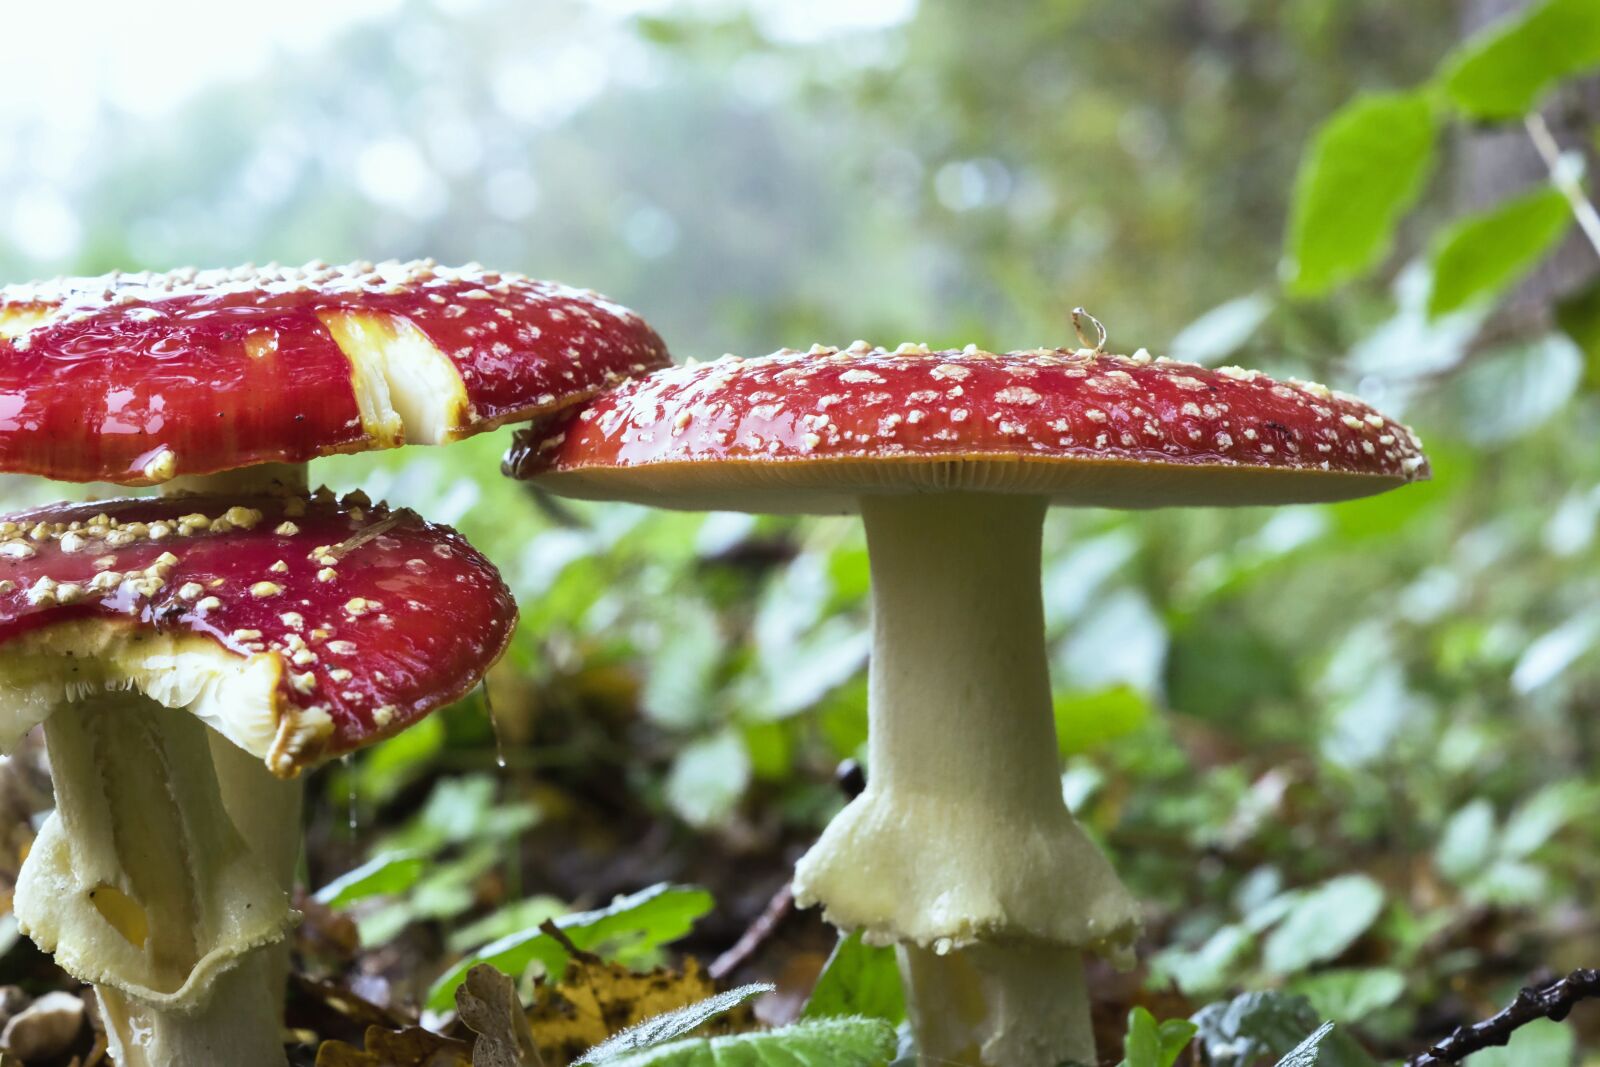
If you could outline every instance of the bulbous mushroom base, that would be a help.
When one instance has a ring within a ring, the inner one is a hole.
[[[981,941],[1034,941],[1086,950],[1125,965],[1139,928],[1138,907],[1096,845],[1089,840],[1058,797],[1017,819],[960,800],[870,787],[833,819],[817,843],[797,864],[793,886],[799,906],[823,905],[826,921],[844,930],[860,930],[871,944],[908,943],[926,948],[962,948]]]

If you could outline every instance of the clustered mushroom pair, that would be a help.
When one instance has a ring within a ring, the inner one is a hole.
[[[838,816],[796,869],[795,895],[840,927],[898,947],[919,1049],[926,1063],[1029,1067],[1095,1062],[1082,953],[1127,957],[1138,928],[1137,906],[1062,802],[1039,588],[1040,530],[1049,504],[1138,507],[1331,501],[1382,491],[1428,474],[1416,437],[1355,399],[1309,384],[1084,348],[998,353],[857,345],[671,367],[658,337],[632,313],[589,293],[506,275],[420,263],[118,276],[0,289],[0,471],[161,487],[161,497],[37,509],[0,521],[0,745],[43,722],[58,804],[27,860],[15,899],[20,926],[68,971],[96,986],[119,1064],[281,1066],[280,1011],[302,768],[397,732],[472,687],[506,646],[516,609],[493,567],[452,531],[363,499],[308,492],[304,464],[317,455],[449,440],[523,421],[505,471],[571,497],[766,513],[860,513],[867,530],[873,586],[869,787]]]

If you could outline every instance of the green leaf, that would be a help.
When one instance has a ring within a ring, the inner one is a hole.
[[[852,1016],[882,1019],[897,1025],[905,1018],[904,996],[895,951],[891,946],[869,946],[864,944],[859,931],[842,938],[831,955],[817,981],[801,1015],[803,1019],[834,1018]]]
[[[1496,818],[1492,802],[1484,797],[1476,797],[1456,811],[1445,824],[1435,851],[1435,862],[1443,876],[1460,885],[1488,864],[1496,849]]]
[[[737,731],[723,730],[709,737],[691,742],[678,752],[665,785],[667,803],[677,815],[694,828],[705,829],[724,822],[743,796],[752,776],[751,762],[743,739]]]
[[[1199,948],[1187,949],[1175,946],[1160,951],[1153,960],[1158,974],[1174,981],[1185,994],[1195,996],[1221,991],[1232,983],[1236,970],[1255,947],[1255,940],[1251,932],[1237,923],[1219,927]]]
[[[1264,294],[1255,293],[1229,301],[1208,311],[1185,327],[1173,340],[1167,354],[1173,359],[1207,366],[1231,355],[1250,340],[1274,308],[1272,300]]]
[[[1556,306],[1556,320],[1559,327],[1584,355],[1585,383],[1590,390],[1600,389],[1600,280],[1561,300]]]
[[[1466,114],[1480,120],[1511,120],[1533,111],[1541,96],[1557,81],[1600,64],[1600,7],[1591,0],[1549,0],[1486,29],[1459,47],[1443,64],[1443,84],[1450,99]]]
[[[1366,875],[1352,874],[1331,879],[1302,896],[1281,923],[1271,932],[1264,945],[1263,960],[1267,970],[1280,975],[1294,974],[1313,964],[1338,957],[1371,926],[1381,912],[1385,900],[1382,886]]]
[[[381,854],[328,883],[313,896],[317,902],[329,907],[341,907],[360,900],[375,896],[400,894],[414,886],[426,870],[427,856],[414,851],[395,851]]]
[[[705,605],[682,598],[674,607],[674,615],[662,641],[649,657],[646,681],[640,700],[645,713],[654,721],[668,727],[683,729],[705,722],[713,709],[715,676],[723,653],[724,644],[717,615]]]
[[[1191,1017],[1197,1028],[1197,1038],[1209,1067],[1253,1067],[1261,1057],[1293,1055],[1309,1034],[1317,1031],[1322,1020],[1303,997],[1272,991],[1246,993],[1232,1000],[1208,1005]],[[1324,1035],[1313,1061],[1318,1067],[1377,1067],[1376,1062],[1348,1033],[1334,1031]]]
[[[855,1019],[812,1020],[765,1033],[750,1033],[706,1039],[688,1039],[625,1055],[607,1062],[606,1067],[885,1067],[897,1049],[895,1029],[883,1020]]]
[[[574,1065],[613,1063],[630,1053],[657,1046],[687,1035],[707,1022],[758,996],[773,992],[778,988],[771,983],[753,983],[727,991],[679,1009],[661,1014],[615,1034],[574,1061]]]
[[[1142,1006],[1133,1008],[1129,1013],[1128,1028],[1124,1041],[1124,1058],[1118,1067],[1170,1067],[1188,1044],[1196,1032],[1196,1024],[1187,1020],[1167,1020],[1158,1024],[1151,1013]]]
[[[609,952],[624,961],[683,937],[713,906],[712,894],[702,889],[663,883],[615,900],[606,908],[563,916],[553,921],[581,951]],[[487,963],[508,974],[521,975],[537,962],[557,981],[565,971],[566,950],[555,940],[538,928],[526,929],[485,945],[454,966],[430,988],[425,1005],[433,1011],[449,1010],[455,991],[472,965]]]
[[[1096,692],[1057,695],[1054,701],[1054,714],[1059,748],[1063,756],[1079,754],[1137,731],[1149,721],[1153,713],[1149,701],[1131,685],[1121,684]]]
[[[1541,1019],[1532,1022],[1518,1029],[1505,1047],[1484,1050],[1473,1054],[1464,1061],[1464,1067],[1567,1067],[1574,1062],[1576,1051],[1576,1038],[1571,1028],[1549,1020]]]
[[[1298,1045],[1278,1061],[1276,1067],[1315,1067],[1321,1060],[1320,1049],[1325,1040],[1332,1032],[1335,1025],[1331,1022],[1325,1022],[1309,1035]]]
[[[1428,304],[1428,315],[1436,318],[1480,299],[1494,298],[1526,274],[1559,242],[1574,220],[1564,196],[1553,187],[1545,186],[1508,201],[1484,213],[1454,222],[1443,234],[1432,257],[1433,285]]]
[[[1316,1014],[1337,1023],[1357,1023],[1374,1013],[1392,1006],[1406,990],[1406,980],[1402,972],[1389,968],[1338,968],[1320,971],[1298,978],[1289,986],[1289,991],[1306,997]]]
[[[1371,268],[1387,254],[1397,222],[1421,194],[1434,162],[1435,118],[1428,100],[1420,93],[1364,94],[1349,103],[1322,126],[1304,155],[1296,181],[1288,235],[1286,280],[1291,293],[1314,297]]]

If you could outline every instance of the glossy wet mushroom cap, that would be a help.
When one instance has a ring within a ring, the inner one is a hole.
[[[1062,503],[1123,507],[1289,503],[1356,498],[1429,476],[1416,435],[1356,398],[1317,385],[1235,368],[1211,369],[1164,359],[1067,349],[990,353],[975,349],[936,351],[908,344],[891,351],[858,343],[844,350],[822,348],[668,368],[601,394],[580,409],[539,420],[519,433],[506,470],[568,496],[647,501],[658,506],[772,512],[848,512],[862,493],[947,490],[1043,495]]]
[[[66,480],[147,484],[272,462],[299,463],[318,456],[416,443],[441,443],[563,408],[622,378],[668,364],[662,341],[638,316],[594,293],[512,274],[415,262],[110,275],[0,288],[0,470]]]
[[[0,747],[7,747],[74,692],[134,686],[169,707],[186,707],[282,776],[395,733],[472,688],[506,647],[517,615],[513,598],[492,565],[453,531],[405,511],[371,505],[358,494],[339,503],[326,493],[318,499],[178,497],[53,506],[0,517],[0,676],[12,693],[0,725]]]

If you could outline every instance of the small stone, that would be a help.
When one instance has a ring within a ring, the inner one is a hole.
[[[85,1024],[85,1006],[77,996],[66,992],[54,992],[44,995],[7,1021],[0,1035],[0,1046],[10,1055],[28,1063],[62,1058],[77,1040]]]

